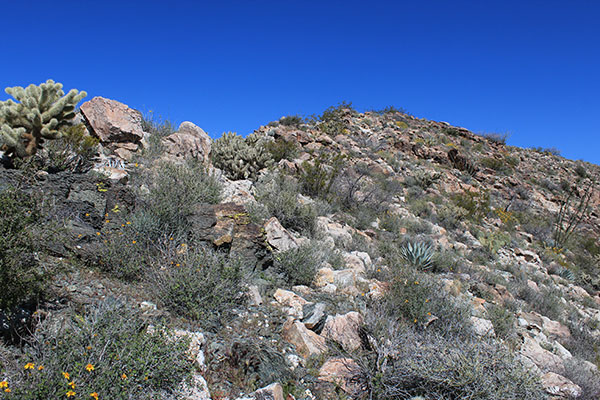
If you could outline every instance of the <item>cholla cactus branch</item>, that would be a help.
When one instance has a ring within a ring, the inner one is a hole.
[[[2,144],[2,149],[12,156],[25,157],[32,155],[42,146],[44,139],[55,139],[60,137],[62,129],[69,126],[75,114],[74,112],[76,104],[88,94],[73,89],[65,95],[62,89],[63,85],[50,80],[39,86],[31,84],[27,88],[19,87],[10,87],[5,89],[6,93],[14,97],[18,102],[11,100],[0,102],[0,140]]]

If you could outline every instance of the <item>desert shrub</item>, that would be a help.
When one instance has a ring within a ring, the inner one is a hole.
[[[589,367],[582,363],[574,357],[565,360],[565,377],[579,386],[582,390],[582,395],[576,398],[582,400],[595,400],[600,398],[600,372]]]
[[[506,339],[515,334],[515,329],[516,319],[513,313],[512,313],[505,308],[501,306],[496,305],[492,305],[486,309],[489,318],[493,325],[496,336],[502,339]]]
[[[143,149],[143,156],[150,158],[155,158],[164,153],[164,146],[162,142],[162,139],[170,135],[176,131],[175,127],[169,120],[156,116],[151,111],[142,117],[142,130],[147,133],[148,146]]]
[[[502,144],[502,145],[506,144],[506,142],[510,135],[507,133],[483,133],[479,135],[481,136],[487,139],[487,140],[497,144]]]
[[[22,169],[44,170],[53,173],[63,171],[69,171],[75,173],[87,172],[92,168],[94,159],[97,154],[98,139],[87,135],[84,124],[77,124],[64,129],[58,138],[50,141],[39,151],[30,158],[23,160],[15,160],[15,166]]]
[[[479,223],[488,215],[491,210],[489,193],[485,190],[482,190],[477,192],[469,191],[465,191],[462,193],[456,194],[452,196],[452,200],[455,205],[465,210],[467,218],[475,222]]]
[[[13,187],[1,187],[0,192],[0,279],[3,288],[0,294],[0,309],[9,309],[27,302],[35,302],[40,298],[44,291],[45,284],[50,277],[50,272],[42,266],[36,253],[44,242],[44,234],[36,226],[42,222],[42,212],[37,197]]]
[[[487,250],[491,254],[497,254],[498,250],[510,244],[511,242],[511,237],[508,233],[499,231],[486,231],[477,236],[480,242]]]
[[[290,286],[297,285],[303,285],[310,286],[314,279],[318,269],[327,258],[327,254],[322,246],[315,242],[301,245],[300,247],[291,249],[274,255],[275,262],[274,263],[278,272],[282,274],[284,279]]]
[[[444,289],[443,284],[425,273],[417,271],[412,268],[400,267],[396,265],[394,271],[390,289],[382,303],[388,312],[390,318],[397,318],[418,329],[439,329],[445,332],[469,336],[471,331],[470,310],[468,304],[454,298]]]
[[[336,106],[332,106],[325,110],[318,118],[319,122],[317,126],[324,133],[331,136],[335,136],[339,134],[344,134],[348,133],[349,120],[347,122],[347,114],[354,112],[351,103],[343,102]]]
[[[292,115],[290,116],[286,116],[281,118],[279,121],[281,125],[293,127],[298,128],[304,123],[304,119],[301,116],[297,115]]]
[[[153,295],[161,305],[178,315],[197,320],[207,327],[214,327],[217,323],[226,319],[234,306],[243,304],[244,300],[241,263],[236,259],[206,248],[194,248],[188,249],[188,246],[180,246],[178,257],[174,254],[171,262],[166,262],[154,268],[149,274],[148,278],[152,286]]]
[[[408,187],[413,186],[417,186],[424,190],[426,190],[436,183],[441,177],[441,174],[437,172],[432,172],[425,170],[421,169],[417,170],[406,178],[405,185]]]
[[[325,153],[320,153],[314,160],[303,162],[298,174],[298,178],[302,192],[306,195],[313,197],[318,197],[327,200],[329,197],[335,180],[344,168],[345,160],[345,156],[339,154],[333,155]]]
[[[318,213],[316,205],[312,202],[301,201],[299,198],[300,191],[300,187],[297,181],[290,177],[279,174],[271,174],[262,179],[256,184],[255,195],[257,203],[250,206],[250,210],[252,215],[255,220],[268,218],[273,216],[277,218],[283,227],[311,236],[314,231],[316,223],[316,218]]]
[[[190,375],[192,364],[186,357],[187,343],[183,340],[173,338],[165,328],[154,328],[153,333],[147,333],[147,324],[129,307],[113,299],[108,299],[102,303],[89,307],[83,315],[73,313],[60,325],[49,320],[41,324],[21,354],[15,354],[14,358],[4,359],[3,364],[9,391],[4,391],[3,398],[25,400],[76,398],[121,399],[139,399],[174,398],[175,389]]]
[[[548,155],[560,156],[561,155],[561,151],[558,149],[553,147],[549,148],[537,147],[533,147],[530,149],[536,152]]]
[[[173,235],[179,232],[186,232],[189,228],[187,220],[197,206],[202,203],[214,204],[219,202],[221,193],[221,186],[216,177],[206,171],[202,164],[194,160],[189,160],[184,164],[177,164],[169,162],[161,162],[154,173],[145,177],[148,189],[147,193],[142,194],[142,204],[137,208],[151,224],[152,231],[148,230],[144,233],[150,234],[149,240],[155,239],[162,234]]]
[[[265,143],[266,148],[270,153],[272,157],[274,162],[277,163],[283,159],[289,160],[293,160],[298,156],[299,152],[298,144],[294,141],[282,139],[279,139]]]
[[[481,159],[480,158],[479,162],[483,167],[492,169],[498,172],[505,174],[510,174],[512,171],[512,166],[508,163],[506,159],[502,158],[490,157],[485,157]],[[515,161],[510,161],[513,162]]]
[[[388,318],[385,313],[370,311],[366,317],[366,323],[371,335],[372,351],[357,357],[359,368],[354,378],[356,390],[352,397],[358,399],[392,400],[419,398],[453,400],[460,399],[492,400],[509,399],[537,400],[546,399],[542,386],[538,378],[532,373],[511,353],[499,345],[492,342],[474,338],[465,338],[433,331],[421,331],[402,323]]]
[[[254,133],[244,138],[235,133],[229,132],[223,134],[221,138],[214,140],[211,150],[211,155],[212,161],[215,167],[222,169],[229,178],[234,180],[249,179],[255,180],[258,176],[260,170],[269,166],[273,163],[273,158],[267,148],[265,139],[258,134]]]

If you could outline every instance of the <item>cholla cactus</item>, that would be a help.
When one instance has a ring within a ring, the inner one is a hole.
[[[215,166],[225,171],[226,175],[230,178],[235,180],[244,179],[256,179],[258,171],[274,163],[271,155],[264,145],[264,139],[256,134],[249,135],[246,139],[234,133],[224,133],[222,137],[214,141],[211,151],[212,160]]]
[[[62,89],[63,85],[49,80],[39,86],[31,84],[27,88],[19,87],[9,87],[4,90],[16,99],[19,103],[9,100],[0,102],[0,140],[3,150],[10,156],[25,157],[35,154],[43,143],[44,139],[55,139],[59,137],[63,128],[67,127],[74,116],[75,105],[88,94],[73,89],[65,95]]]
[[[433,258],[433,251],[430,245],[421,242],[413,244],[409,242],[400,249],[400,256],[408,263],[414,266],[419,267],[423,269],[427,269],[431,267],[433,263],[432,256]]]

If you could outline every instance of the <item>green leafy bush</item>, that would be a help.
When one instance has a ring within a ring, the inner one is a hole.
[[[222,188],[216,177],[209,173],[201,163],[195,160],[189,160],[184,164],[177,164],[169,162],[161,162],[154,173],[141,180],[147,184],[148,192],[142,195],[142,204],[138,209],[151,224],[148,228],[153,230],[142,229],[148,236],[148,240],[153,240],[164,234],[171,236],[182,232],[186,232],[189,228],[187,220],[197,206],[202,203],[215,204],[219,202]]]
[[[324,199],[328,199],[334,183],[336,179],[343,169],[345,162],[345,156],[340,154],[336,155],[332,155],[325,153],[321,153],[313,161],[305,161],[302,165],[300,169],[298,178],[301,186],[302,192],[308,196],[317,197]]]
[[[479,223],[488,215],[491,210],[489,193],[485,190],[481,190],[477,192],[467,191],[452,196],[453,203],[457,206],[467,211],[465,217],[477,223]]]
[[[278,121],[282,124],[281,125],[294,127],[298,128],[302,125],[304,121],[302,117],[298,115],[293,115],[291,116],[285,116]]]
[[[275,267],[278,272],[282,273],[284,278],[290,286],[297,285],[303,285],[310,286],[314,280],[317,270],[326,259],[327,255],[321,247],[321,246],[314,242],[310,242],[299,247],[282,252],[275,255]]]
[[[148,134],[148,146],[144,148],[142,153],[145,158],[153,159],[158,157],[164,153],[164,146],[162,142],[162,139],[170,135],[176,131],[176,129],[170,121],[156,116],[151,111],[142,117],[142,130]]]
[[[50,272],[40,264],[39,259],[36,254],[44,240],[44,233],[35,227],[41,223],[42,216],[40,207],[36,197],[19,189],[11,187],[2,187],[0,191],[0,279],[3,288],[0,294],[0,309],[9,309],[27,302],[35,302],[40,298],[44,291],[45,284],[50,277]]]
[[[221,138],[213,141],[211,152],[212,161],[216,168],[222,169],[229,178],[234,180],[247,179],[251,179],[255,180],[259,171],[271,165],[273,161],[271,154],[268,150],[264,139],[259,135],[254,133],[245,138],[231,132],[223,134]]]
[[[111,298],[87,309],[84,315],[72,314],[61,324],[48,320],[40,325],[22,353],[9,358],[5,352],[1,356],[9,392],[3,392],[3,398],[25,400],[54,399],[72,398],[99,399],[140,399],[173,398],[175,390],[189,377],[193,364],[186,358],[187,342],[173,337],[167,329],[156,327],[151,334],[147,332],[148,325],[129,307]]]
[[[255,195],[257,203],[249,207],[255,220],[269,218],[273,216],[277,218],[284,228],[299,232],[306,235],[312,235],[316,226],[317,210],[314,202],[302,202],[299,200],[300,188],[298,183],[292,178],[284,175],[276,174],[272,174],[267,176],[256,184]]]
[[[298,156],[299,152],[298,144],[294,141],[282,139],[278,139],[273,141],[267,142],[265,146],[270,153],[272,157],[274,162],[277,163],[283,159],[289,160],[293,160]]]
[[[332,106],[325,110],[318,119],[319,120],[318,127],[322,132],[333,137],[340,134],[347,134],[348,132],[349,121],[347,121],[347,114],[355,111],[350,103],[343,102],[336,106]]]
[[[148,279],[152,284],[152,292],[161,305],[178,315],[200,321],[205,327],[214,327],[217,323],[226,319],[228,312],[232,312],[232,307],[243,304],[245,300],[243,292],[243,278],[240,262],[210,249],[202,248],[187,249],[187,246],[181,246],[179,253],[186,252],[178,256],[174,255],[171,262],[166,262],[154,268],[151,272]]]

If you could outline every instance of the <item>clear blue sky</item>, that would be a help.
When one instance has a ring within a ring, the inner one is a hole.
[[[2,6],[2,61],[0,65],[0,87],[40,83],[50,78],[63,83],[66,89],[75,88],[89,92],[86,101],[97,95],[115,99],[141,110],[151,110],[177,123],[189,119],[215,137],[226,131],[236,131],[244,135],[274,119],[291,114],[312,115],[342,101],[350,101],[359,110],[382,108],[389,105],[403,108],[419,117],[445,121],[479,132],[511,132],[510,145],[557,147],[565,157],[600,163],[600,2],[596,1],[246,1],[30,1],[6,1]],[[9,98],[2,91],[0,101]]]

